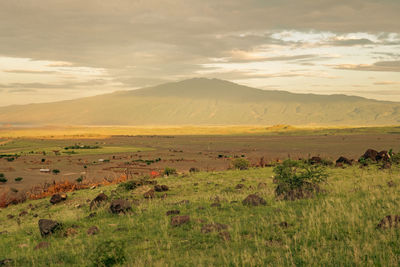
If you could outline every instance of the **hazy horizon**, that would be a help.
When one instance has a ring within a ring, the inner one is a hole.
[[[340,94],[359,96],[377,100],[400,101],[400,2],[392,0],[375,1],[371,0],[351,0],[344,3],[330,0],[314,1],[303,0],[299,1],[243,1],[235,0],[209,1],[151,0],[143,2],[123,0],[112,2],[93,0],[85,1],[45,0],[40,2],[30,1],[4,1],[0,3],[0,106],[19,104],[51,102],[97,95],[116,91],[137,89],[196,77],[217,78],[260,89],[329,95]]]

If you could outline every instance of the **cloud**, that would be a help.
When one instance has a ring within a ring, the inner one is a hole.
[[[400,61],[381,61],[373,64],[343,64],[335,66],[336,69],[347,70],[368,71],[389,72],[400,72]]]
[[[38,82],[30,83],[14,83],[0,84],[0,88],[7,89],[8,89],[8,92],[19,92],[35,90],[46,89],[78,89],[81,87],[92,87],[107,84],[109,81],[101,79],[97,79],[93,80],[80,82],[76,82],[54,83],[42,83]]]
[[[1,70],[6,73],[24,74],[54,74],[58,72],[54,71],[48,71],[32,70]]]
[[[375,82],[374,85],[400,85],[400,81],[382,81],[380,82]]]

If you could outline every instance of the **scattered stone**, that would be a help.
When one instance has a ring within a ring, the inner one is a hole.
[[[176,215],[180,214],[180,211],[178,210],[170,210],[166,212],[166,216],[172,215]]]
[[[237,184],[235,187],[235,189],[240,189],[245,188],[245,185],[243,184]]]
[[[220,232],[219,235],[220,236],[222,240],[226,241],[230,241],[231,239],[230,233],[226,231],[222,232]]]
[[[35,218],[38,217],[38,214],[33,214],[34,219]]]
[[[187,223],[190,222],[190,216],[186,215],[182,216],[175,216],[171,218],[171,225],[174,226],[179,226]]]
[[[50,203],[54,205],[55,204],[59,203],[66,200],[67,196],[66,194],[55,194],[51,197],[50,202]]]
[[[168,189],[170,188],[166,185],[156,185],[155,184],[154,189],[156,192],[162,192],[170,190]]]
[[[289,224],[285,221],[284,221],[280,223],[279,222],[279,226],[283,228],[288,228]]]
[[[309,158],[309,162],[311,165],[320,164],[322,163],[322,159],[319,157],[316,156],[312,157],[310,160]]]
[[[49,235],[55,232],[60,228],[61,228],[61,224],[56,221],[45,219],[40,219],[38,222],[40,232],[42,237],[48,236]]]
[[[0,266],[11,266],[11,265],[13,262],[13,260],[11,259],[2,259],[4,260],[0,260]]]
[[[376,156],[377,158],[378,153],[377,151],[372,149],[368,149],[361,157],[359,160],[360,163],[361,158],[366,159],[364,160],[370,159],[372,161],[376,161]]]
[[[64,232],[64,236],[67,237],[73,236],[77,234],[78,233],[77,230],[76,230],[73,228],[69,228]]]
[[[106,194],[102,193],[101,193],[98,195],[91,201],[90,206],[90,210],[92,210],[94,208],[98,207],[101,203],[106,201],[108,200],[108,196]]]
[[[129,201],[121,199],[116,199],[118,200],[113,200],[110,205],[110,211],[115,214],[124,213],[125,213],[131,210],[131,205]]]
[[[8,214],[7,217],[9,219],[13,219],[14,217],[14,215],[10,214]]]
[[[41,249],[47,248],[49,247],[49,243],[47,242],[41,242],[37,244],[34,249],[36,250]]]
[[[143,194],[144,198],[149,199],[155,198],[155,191],[154,189],[150,189],[150,190]]]
[[[224,224],[216,223],[212,224],[208,224],[203,226],[201,230],[202,233],[208,233],[216,231],[220,232],[220,231],[228,229],[228,226]]]
[[[213,203],[209,206],[214,207],[219,207],[217,208],[221,207],[221,204],[219,202],[215,202]]]
[[[390,180],[392,181],[387,182],[387,185],[390,187],[396,187],[397,185],[394,181]]]
[[[266,205],[266,201],[261,197],[254,194],[251,194],[248,196],[242,201],[243,205],[252,206]]]
[[[87,217],[88,218],[92,218],[96,217],[97,213],[95,212],[90,213]]]
[[[26,211],[21,211],[23,212],[19,213],[19,217],[21,217],[26,215],[29,213]]]
[[[352,160],[349,159],[345,157],[342,156],[340,157],[336,160],[336,167],[340,167],[337,165],[342,165],[340,166],[347,165],[352,165]]]
[[[400,215],[387,215],[387,216],[383,218],[377,226],[377,228],[392,228],[399,227],[400,225]]]
[[[263,182],[260,182],[257,187],[259,190],[262,189],[263,189],[267,188],[267,184]]]
[[[99,233],[99,230],[97,226],[93,226],[91,227],[87,230],[87,234],[90,235],[95,235]]]

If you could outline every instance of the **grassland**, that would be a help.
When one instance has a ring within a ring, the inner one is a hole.
[[[341,126],[331,127],[309,126],[297,126],[281,125],[269,126],[255,125],[253,126],[168,126],[164,127],[156,126],[133,126],[87,127],[81,126],[59,127],[55,126],[41,127],[4,127],[0,128],[0,138],[6,139],[3,142],[10,138],[22,138],[70,139],[74,138],[79,139],[83,138],[92,139],[107,138],[114,135],[126,135],[130,136],[145,135],[345,135],[368,134],[400,134],[400,126],[356,127]]]
[[[380,220],[388,214],[400,214],[398,187],[389,187],[387,182],[391,181],[400,186],[400,169],[394,166],[391,170],[380,170],[374,166],[363,168],[357,166],[344,169],[328,168],[329,178],[323,187],[327,191],[315,198],[292,201],[279,201],[275,200],[272,168],[260,168],[243,171],[201,172],[196,174],[158,179],[158,183],[168,185],[167,198],[161,198],[162,192],[153,200],[143,199],[143,193],[151,187],[144,186],[131,191],[118,190],[116,186],[103,187],[93,190],[77,191],[68,195],[67,201],[54,205],[49,205],[49,199],[37,200],[0,210],[0,232],[7,231],[0,235],[0,260],[6,258],[13,259],[13,266],[90,266],[96,250],[105,240],[113,240],[121,245],[126,260],[123,266],[258,266],[262,265],[277,266],[398,266],[400,262],[400,231],[396,229],[375,229]],[[90,213],[88,199],[92,199],[102,191],[113,198],[133,200],[133,211],[125,215],[112,215],[108,210],[109,203],[97,209],[95,218],[87,218]],[[45,238],[41,238],[37,224],[39,218],[49,218],[62,222],[65,228],[75,228],[77,235],[65,237],[61,233]],[[218,232],[202,233],[201,228],[208,223],[219,223],[228,225],[230,240],[222,239]],[[180,209],[181,215],[190,215],[190,223],[173,228],[166,211]],[[248,207],[241,204],[242,200],[251,193],[257,193],[267,201],[266,206]],[[101,231],[96,235],[88,236],[86,232],[90,226],[97,226]],[[50,244],[48,248],[34,249],[37,244],[44,241]],[[222,206],[211,206],[217,196]],[[234,189],[238,183],[246,185],[244,189]],[[265,188],[258,188],[258,183],[267,183]],[[26,215],[19,217],[21,211],[28,211]],[[189,204],[176,204],[187,199]],[[8,214],[15,215],[13,219],[6,218]],[[75,208],[78,203],[82,208]]]

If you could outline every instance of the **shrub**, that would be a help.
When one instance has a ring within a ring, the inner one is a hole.
[[[91,256],[91,261],[94,267],[95,266],[111,266],[124,263],[126,259],[124,254],[124,250],[122,244],[112,240],[108,240],[102,242],[98,244],[95,250]]]
[[[233,160],[232,164],[235,169],[244,170],[248,169],[250,165],[250,162],[247,160],[243,158],[238,158],[234,160]]]
[[[190,173],[194,173],[199,172],[199,169],[195,167],[191,167],[189,170]]]
[[[83,181],[83,177],[81,176],[77,178],[76,181],[76,182],[81,183]]]
[[[117,187],[127,191],[133,190],[139,186],[141,185],[137,182],[139,181],[130,180],[132,181],[128,181],[124,183],[120,183]]]
[[[165,167],[163,174],[168,176],[172,175],[176,175],[177,173],[177,172],[175,168]]]
[[[8,180],[3,176],[4,177],[0,177],[0,183],[6,183]]]
[[[16,182],[19,182],[23,180],[23,177],[18,177],[14,179]]]
[[[43,157],[41,160],[42,163],[46,161],[45,157],[44,159]]]
[[[303,198],[312,197],[314,193],[318,193],[320,190],[319,184],[327,179],[327,175],[324,168],[320,166],[316,165],[310,165],[300,161],[294,161],[289,159],[274,168],[275,177],[274,181],[277,185],[275,192],[278,197],[288,200],[293,200]]]
[[[2,178],[6,176],[2,173],[0,173],[0,178]]]
[[[60,170],[56,169],[54,169],[52,170],[53,174],[58,175],[56,174],[60,173]]]

